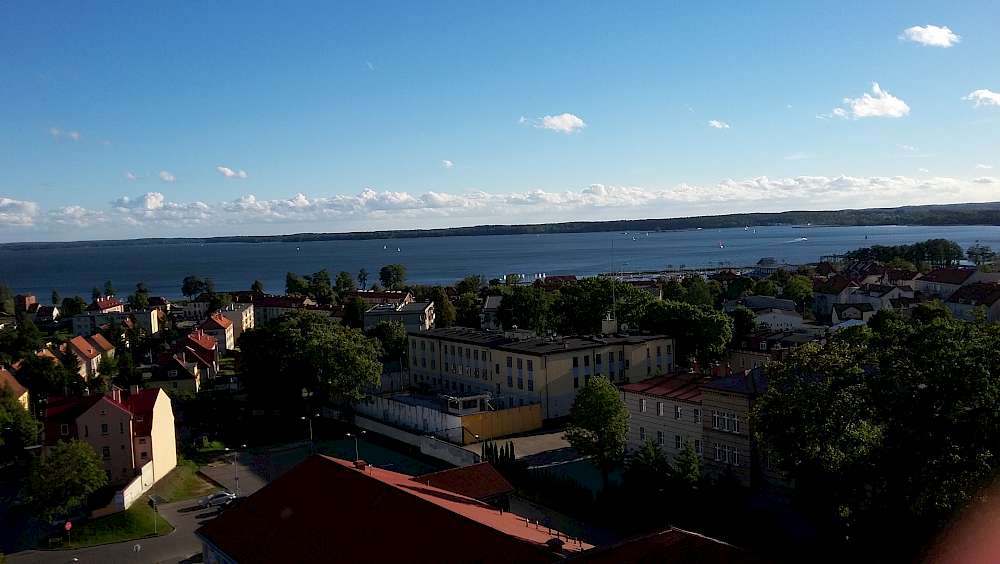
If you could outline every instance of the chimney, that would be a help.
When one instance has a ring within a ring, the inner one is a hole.
[[[132,384],[129,389],[130,391],[130,395],[134,395],[138,394],[140,390],[140,386],[136,384]]]
[[[363,472],[367,469],[368,465],[367,461],[362,460],[358,460],[354,461],[354,467],[359,470]]]
[[[107,396],[114,401],[118,403],[122,403],[121,395],[122,389],[116,386],[112,386],[110,390],[108,391]]]

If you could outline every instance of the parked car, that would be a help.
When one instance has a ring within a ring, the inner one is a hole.
[[[199,501],[199,507],[204,508],[224,506],[236,499],[236,495],[234,493],[227,491],[222,491],[202,498]]]

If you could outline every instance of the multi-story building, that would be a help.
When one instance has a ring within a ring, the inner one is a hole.
[[[237,343],[242,333],[255,327],[255,310],[253,302],[233,302],[218,313],[233,323],[233,338]]]
[[[129,312],[115,311],[105,311],[89,310],[72,317],[74,335],[88,335],[97,331],[104,325],[115,322],[125,325],[132,323],[144,336],[154,337],[160,334],[160,318],[161,312],[156,309],[148,309]]]
[[[88,443],[97,453],[111,484],[128,483],[149,460],[154,462],[154,478],[159,479],[176,466],[176,446],[174,434],[174,421],[169,398],[162,390],[134,390],[129,398],[124,397],[121,389],[115,388],[107,394],[78,397],[50,397],[47,402],[45,420],[45,448],[50,448],[62,441],[78,440]]]
[[[435,319],[434,302],[410,302],[403,304],[382,303],[373,306],[364,313],[364,328],[367,330],[384,321],[396,321],[402,323],[408,333],[426,331],[434,326]]]
[[[457,327],[430,330],[409,336],[411,384],[449,392],[472,393],[490,393],[499,408],[536,403],[541,404],[544,420],[567,416],[578,391],[594,375],[603,375],[617,383],[638,382],[673,370],[674,339],[661,335],[584,337],[578,336],[544,338],[538,337],[519,338],[510,333],[489,332]]]
[[[80,376],[85,380],[93,379],[97,374],[101,363],[106,357],[113,357],[116,348],[100,333],[96,333],[88,337],[77,336],[66,343],[66,353],[76,355],[80,362]]]
[[[123,313],[125,308],[123,303],[113,296],[106,296],[104,297],[95,299],[88,307],[86,311],[100,313]]]
[[[621,391],[629,413],[628,450],[635,451],[648,441],[654,441],[672,462],[689,443],[700,457],[703,451],[703,428],[701,402],[702,398],[701,387],[705,380],[703,376],[691,373],[665,375],[622,386]]]
[[[414,297],[411,293],[407,291],[385,290],[381,291],[371,290],[356,290],[347,293],[345,300],[350,300],[354,298],[358,298],[365,302],[366,306],[372,306],[387,303],[397,305],[402,305],[410,303],[414,301]]]
[[[199,325],[199,329],[216,340],[218,344],[218,350],[220,353],[232,350],[235,346],[234,329],[234,323],[228,318],[219,313],[214,313]]]

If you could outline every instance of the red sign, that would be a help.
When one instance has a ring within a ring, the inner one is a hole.
[[[65,529],[68,533],[72,528],[72,523],[71,521],[67,521],[64,526]]]

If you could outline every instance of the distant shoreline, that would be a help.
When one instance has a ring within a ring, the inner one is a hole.
[[[790,226],[796,228],[866,226],[947,226],[1000,225],[1000,202],[991,202],[825,211],[792,211],[769,213],[753,213],[654,219],[590,221],[511,225],[485,225],[448,228],[329,233],[305,233],[257,236],[224,236],[197,238],[154,238],[53,242],[20,242],[0,244],[0,250],[17,251],[62,248],[237,243],[268,243],[273,242],[300,243],[321,241],[399,239],[464,236],[607,232],[651,232],[751,227]]]

